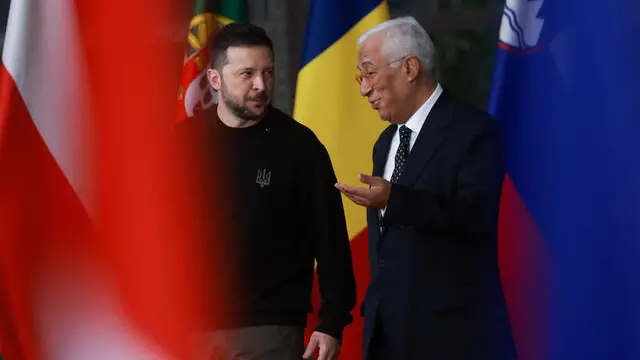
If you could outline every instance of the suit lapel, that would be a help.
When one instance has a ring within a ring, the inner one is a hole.
[[[421,130],[411,151],[401,177],[399,181],[400,185],[409,186],[413,185],[422,171],[428,164],[430,160],[440,145],[445,136],[446,126],[452,118],[453,102],[449,94],[444,90],[431,110]]]
[[[384,172],[384,168],[386,164],[387,157],[390,149],[391,142],[397,128],[398,127],[394,125],[386,128],[380,136],[380,139],[376,150],[374,156],[374,164],[373,171],[372,175],[382,177]]]
[[[384,169],[390,148],[391,142],[397,128],[397,125],[391,125],[386,128],[381,135],[374,149],[373,158],[373,170],[372,175],[382,177],[384,173]],[[379,209],[368,208],[369,216],[369,226],[374,227],[377,231],[377,236],[370,240],[376,239],[373,241],[378,245],[383,235],[383,232],[381,226],[382,222],[381,221]]]

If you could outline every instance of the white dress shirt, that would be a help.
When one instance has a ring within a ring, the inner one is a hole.
[[[439,83],[436,88],[429,98],[425,102],[409,119],[405,124],[408,128],[412,130],[410,140],[410,145],[409,150],[411,151],[427,117],[436,102],[440,96],[443,90]],[[391,142],[389,151],[384,169],[383,176],[385,180],[390,181],[392,175],[395,167],[395,158],[400,142],[400,135],[398,129],[401,124],[396,126],[396,130],[394,134]],[[384,209],[382,209],[380,214],[384,215]]]

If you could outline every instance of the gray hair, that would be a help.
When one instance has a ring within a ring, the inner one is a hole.
[[[421,68],[425,70],[425,75],[430,75],[435,78],[436,57],[435,48],[426,30],[418,23],[416,19],[410,16],[405,16],[392,19],[379,24],[362,35],[358,40],[358,46],[360,46],[372,35],[381,31],[386,30],[386,36],[383,41],[381,52],[390,62],[400,57],[411,55],[416,56],[420,62]],[[395,64],[391,64],[391,66],[400,66]]]

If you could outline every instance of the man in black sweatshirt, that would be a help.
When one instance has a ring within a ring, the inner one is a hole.
[[[216,290],[225,292],[227,296],[218,307],[213,332],[208,338],[207,358],[226,359],[274,359],[282,360],[308,358],[317,350],[321,360],[337,359],[343,330],[352,320],[351,311],[355,304],[355,284],[349,243],[341,196],[334,186],[336,179],[328,153],[313,132],[271,105],[274,77],[274,59],[271,41],[264,30],[254,25],[233,23],[222,28],[212,41],[212,67],[207,73],[209,83],[218,93],[218,111],[185,121],[178,129],[196,136],[208,168],[200,186],[206,189],[208,183],[215,184],[216,190],[203,190],[203,194],[214,195],[209,213],[218,235],[211,250],[216,263],[214,273]],[[319,312],[320,321],[305,350],[303,335],[308,311],[312,311],[310,300],[314,270],[316,260],[322,302]]]

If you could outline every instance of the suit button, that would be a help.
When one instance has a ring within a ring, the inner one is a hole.
[[[386,263],[387,264],[385,260],[379,260],[378,263],[379,267],[384,268],[382,267],[386,267]]]

